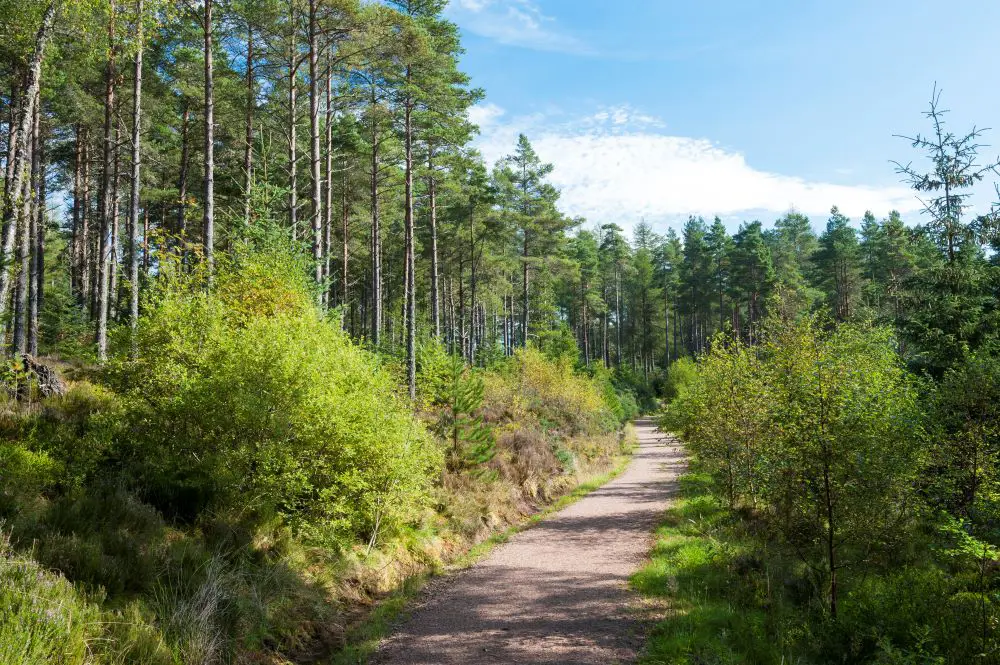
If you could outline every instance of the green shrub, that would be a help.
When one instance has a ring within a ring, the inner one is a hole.
[[[197,280],[179,274],[168,278],[139,321],[137,361],[119,357],[109,368],[108,379],[124,396],[126,407],[122,457],[134,460],[134,474],[145,497],[168,515],[190,520],[207,509],[267,519],[277,513],[312,538],[345,545],[394,530],[425,501],[429,485],[441,464],[441,453],[396,392],[396,385],[374,356],[356,345],[314,306],[307,282],[271,253],[237,252],[232,262],[219,262],[216,291],[206,293]]]

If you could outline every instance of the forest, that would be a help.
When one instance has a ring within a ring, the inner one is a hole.
[[[4,327],[0,399],[0,663],[363,663],[397,610],[431,574],[462,562],[528,519],[621,471],[636,443],[631,420],[660,411],[661,427],[682,437],[691,460],[648,565],[631,580],[640,594],[671,599],[645,655],[650,663],[999,663],[1000,273],[997,211],[973,213],[970,195],[997,176],[978,129],[953,133],[937,90],[926,114],[928,133],[899,141],[897,170],[926,208],[918,220],[881,210],[852,221],[834,206],[822,222],[793,211],[773,221],[690,218],[676,230],[636,220],[633,228],[565,214],[547,164],[523,134],[494,165],[477,152],[470,111],[486,97],[459,66],[464,48],[442,0],[205,0],[175,4],[151,0],[0,0],[0,213],[0,319]]]

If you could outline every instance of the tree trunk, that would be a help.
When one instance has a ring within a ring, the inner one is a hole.
[[[288,132],[289,166],[289,223],[294,237],[298,238],[298,226],[297,211],[298,207],[297,192],[297,125],[296,121],[297,109],[297,83],[298,61],[296,50],[297,20],[294,1],[290,5],[290,21],[291,31],[289,37],[289,48],[288,52],[289,64],[289,123]]]
[[[251,218],[251,193],[253,182],[253,154],[254,132],[254,113],[256,101],[254,70],[254,35],[253,28],[248,17],[247,33],[246,76],[247,97],[246,102],[245,125],[245,140],[243,161],[244,179],[244,224],[249,225]]]
[[[128,232],[129,238],[129,322],[131,333],[130,357],[134,360],[138,357],[137,336],[139,305],[139,240],[138,236],[140,199],[141,137],[141,105],[143,46],[143,25],[144,19],[143,0],[136,0],[136,21],[137,25],[136,40],[137,45],[134,64],[132,138],[132,170]]]
[[[190,110],[187,100],[185,100],[182,114],[181,137],[181,159],[178,182],[178,191],[179,203],[177,223],[177,232],[182,242],[186,242],[186,213],[188,178],[189,151],[190,153],[189,140]],[[182,252],[186,251],[182,248]]]
[[[35,214],[33,208],[35,200],[33,192],[37,191],[39,176],[38,142],[39,100],[36,96],[33,106],[34,110],[32,123],[28,137],[28,158],[31,163],[29,179],[25,183],[27,190],[22,195],[23,204],[20,224],[18,226],[18,248],[17,259],[18,269],[14,302],[13,343],[14,352],[18,356],[23,356],[27,351],[27,330],[28,326],[31,252],[35,230]]]
[[[214,270],[214,119],[214,82],[213,59],[213,19],[212,14],[213,0],[205,0],[204,11],[204,70],[205,74],[204,89],[205,146],[204,153],[204,195],[203,250],[208,279],[211,283]]]
[[[109,55],[105,75],[105,103],[103,164],[101,186],[100,221],[101,225],[98,256],[98,281],[96,299],[96,314],[97,318],[96,339],[98,361],[103,363],[107,358],[107,340],[110,256],[112,251],[112,201],[114,186],[112,179],[112,173],[116,150],[114,131],[115,86],[117,75],[115,58],[117,53],[115,42],[114,18],[116,9],[112,1],[108,31],[109,45]]]
[[[319,82],[317,26],[317,0],[309,0],[309,64],[310,92],[309,106],[310,114],[310,161],[311,183],[311,212],[312,244],[314,267],[314,278],[317,284],[322,284],[324,278],[323,271],[322,187],[320,137],[319,102]]]
[[[80,227],[80,297],[79,304],[89,312],[89,304],[91,299],[93,275],[92,264],[93,257],[90,218],[91,199],[90,192],[90,158],[89,131],[84,128],[82,142],[82,205]]]
[[[528,263],[529,255],[529,233],[525,227],[524,234],[522,252],[523,270],[522,295],[522,347],[527,347],[529,338],[529,310],[530,306],[529,291],[529,267]]]
[[[413,193],[413,130],[412,121],[413,103],[409,93],[405,102],[404,117],[405,184],[404,200],[406,267],[405,299],[406,303],[406,352],[409,395],[412,402],[416,399],[416,368],[415,347],[416,333],[415,300],[415,266],[414,255],[415,235]],[[406,71],[407,87],[411,81],[411,71],[408,65]]]
[[[439,267],[438,262],[437,215],[437,203],[436,180],[434,170],[434,151],[432,146],[428,154],[428,168],[430,175],[428,180],[429,207],[431,239],[431,300],[433,332],[436,339],[440,339],[441,334],[440,321]]]
[[[121,165],[120,142],[120,126],[116,121],[114,133],[114,143],[115,147],[113,177],[112,182],[112,211],[111,256],[109,295],[107,308],[109,320],[118,320],[119,295],[120,249],[121,244],[120,237],[120,201]],[[116,118],[120,111],[116,109]]]
[[[381,232],[380,230],[378,184],[379,170],[379,151],[377,122],[373,115],[372,124],[372,145],[370,194],[371,198],[371,286],[370,290],[371,310],[371,340],[373,345],[377,347],[381,340],[382,318]]]
[[[333,186],[333,126],[332,55],[328,49],[327,56],[325,96],[325,199],[324,212],[324,240],[325,250],[324,277],[330,282],[325,294],[325,301],[328,306],[333,306],[335,300],[336,281],[332,279],[333,260],[332,255],[332,233],[333,212],[332,208],[334,191]]]
[[[36,221],[34,227],[32,256],[30,268],[28,327],[28,353],[33,356],[38,356],[39,328],[39,315],[44,299],[44,261],[47,207],[46,159],[45,136],[41,132],[41,117],[35,127],[38,171],[36,208],[34,217]]]
[[[82,153],[81,126],[78,122],[74,128],[74,152],[72,221],[70,248],[70,268],[71,290],[74,297],[79,301],[81,290],[80,276],[81,272],[81,202],[82,180],[82,163],[83,157]]]
[[[55,2],[50,2],[46,9],[35,39],[35,48],[29,66],[22,106],[15,131],[9,132],[14,138],[15,146],[9,181],[10,186],[6,193],[3,208],[3,240],[0,249],[0,320],[6,315],[10,289],[11,273],[9,266],[12,255],[17,227],[17,216],[23,203],[20,199],[24,188],[27,142],[31,123],[34,116],[34,106],[40,87],[42,62],[55,14]]]

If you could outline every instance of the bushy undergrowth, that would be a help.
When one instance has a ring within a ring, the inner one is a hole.
[[[666,410],[660,426],[681,435],[696,459],[693,472],[682,480],[684,499],[671,509],[652,562],[633,582],[644,592],[665,598],[666,616],[650,645],[649,663],[1000,663],[998,562],[994,451],[997,444],[997,364],[987,356],[975,356],[949,371],[938,386],[907,372],[890,332],[857,323],[831,326],[810,318],[797,321],[772,320],[761,344],[752,348],[719,338],[710,352],[675,376],[675,399]]]
[[[907,665],[996,662],[990,642],[983,651],[983,621],[992,626],[999,618],[994,604],[975,590],[978,583],[959,563],[932,546],[929,534],[920,534],[908,548],[882,560],[882,567],[864,569],[857,566],[845,569],[842,583],[849,591],[841,597],[837,621],[832,621],[821,591],[812,586],[807,565],[794,550],[774,540],[773,533],[745,512],[729,509],[723,493],[703,464],[694,460],[689,473],[681,478],[681,496],[668,511],[649,563],[631,578],[634,589],[657,601],[662,618],[650,636],[643,662],[651,664],[688,665],[712,663],[753,663],[758,665],[860,663]]]
[[[320,312],[306,272],[297,256],[257,241],[255,249],[237,249],[219,263],[213,287],[207,290],[204,275],[165,265],[143,310],[134,347],[126,329],[115,334],[111,363],[72,383],[68,394],[26,404],[7,402],[0,411],[0,529],[11,545],[0,557],[0,650],[0,662],[115,663],[317,662],[338,648],[346,628],[374,598],[418,573],[440,566],[498,530],[517,523],[589,476],[607,471],[621,452],[620,422],[628,415],[607,376],[581,374],[568,362],[528,349],[485,370],[467,368],[435,346],[421,361],[421,406],[414,413],[385,358],[358,346]]]

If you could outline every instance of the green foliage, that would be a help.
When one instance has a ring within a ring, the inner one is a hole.
[[[460,356],[451,356],[450,364],[447,368],[443,407],[438,424],[439,431],[451,443],[450,466],[454,471],[468,464],[475,466],[489,462],[496,455],[494,435],[492,431],[484,422],[480,412],[484,401],[484,384],[482,378],[469,370]]]
[[[58,665],[73,665],[90,661],[90,642],[99,632],[100,610],[74,589],[73,585],[61,576],[46,571],[33,560],[13,555],[4,544],[0,550],[0,662],[16,665],[33,665],[37,663],[52,663]]]
[[[108,378],[126,400],[127,455],[135,460],[137,483],[147,498],[168,514],[189,519],[206,508],[268,517],[276,513],[319,540],[344,543],[397,528],[426,497],[430,478],[441,455],[398,397],[392,379],[373,356],[355,346],[338,327],[325,320],[315,308],[300,272],[270,251],[240,254],[233,262],[219,262],[216,291],[207,294],[183,275],[167,282],[149,304],[139,324],[137,362],[119,358],[108,368]]]
[[[831,613],[837,615],[837,572],[896,544],[913,524],[914,483],[925,466],[916,385],[899,360],[889,331],[844,324],[826,332],[811,317],[799,321],[771,323],[764,348],[758,349],[717,339],[710,353],[702,358],[695,374],[669,409],[665,424],[680,433],[710,471],[729,507],[755,510],[766,524],[797,550],[811,568],[817,588],[825,588]]]

